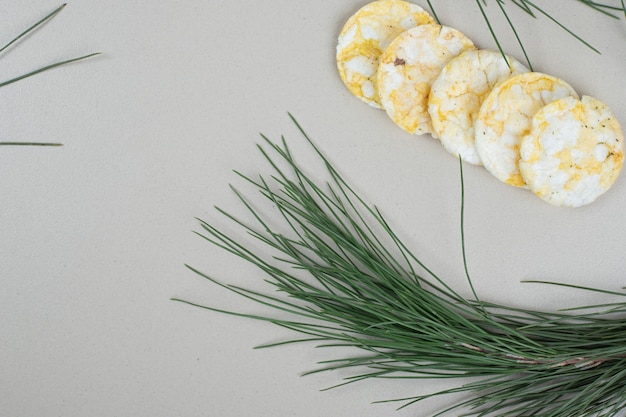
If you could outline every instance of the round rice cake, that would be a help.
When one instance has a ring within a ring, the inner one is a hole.
[[[364,6],[348,19],[339,36],[336,51],[337,65],[340,77],[351,93],[363,101],[377,108],[381,108],[376,83],[376,76],[381,54],[396,37],[403,32],[418,25],[432,23],[434,18],[419,6],[402,0],[378,0]]]
[[[476,49],[472,41],[459,31],[449,27],[433,24],[425,24],[413,28],[399,35],[382,54],[378,74],[378,88],[381,102],[388,115],[396,124],[409,133],[419,134],[434,133],[430,116],[428,112],[428,99],[432,84],[446,64],[453,58],[465,51]]]
[[[503,56],[501,52],[489,50],[469,50],[454,58],[444,67],[441,73],[433,83],[429,97],[428,108],[432,123],[435,136],[439,137],[444,148],[452,154],[471,164],[482,165],[476,150],[474,124],[482,103],[495,85],[514,75],[530,71],[517,60],[509,56]]]
[[[528,188],[519,170],[519,149],[522,138],[529,133],[532,123],[532,117],[544,106],[556,100],[570,96],[578,99],[577,94],[571,86],[561,79],[546,74],[535,72],[528,72],[513,76],[494,87],[481,106],[475,125],[475,143],[477,152],[484,167],[495,177],[507,184],[523,188]]]
[[[556,206],[577,207],[591,203],[610,188],[617,178],[621,170],[624,157],[624,136],[620,126],[613,113],[607,105],[589,96],[583,96],[581,100],[569,97],[558,100],[544,107],[532,118],[532,131],[522,139],[520,151],[521,156],[520,170],[530,190],[544,200]]]

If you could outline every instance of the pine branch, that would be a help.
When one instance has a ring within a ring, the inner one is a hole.
[[[218,286],[262,305],[278,314],[254,315],[207,306],[180,299],[175,300],[221,313],[270,322],[304,335],[269,346],[293,343],[314,343],[319,347],[343,347],[347,356],[323,361],[312,373],[342,369],[354,372],[335,387],[371,378],[398,378],[419,380],[437,378],[475,378],[456,388],[423,396],[393,400],[406,407],[437,395],[467,392],[474,396],[441,412],[461,409],[474,416],[591,416],[603,409],[606,416],[614,416],[626,403],[626,324],[619,318],[626,310],[626,300],[594,307],[600,312],[588,311],[586,306],[579,311],[545,312],[513,308],[483,301],[465,299],[407,249],[378,210],[367,204],[342,177],[292,118],[327,170],[330,180],[323,184],[310,177],[295,160],[284,139],[279,146],[264,137],[267,149],[260,147],[262,155],[274,172],[269,180],[241,176],[276,208],[276,213],[261,213],[241,192],[235,191],[241,203],[249,211],[251,223],[234,217],[224,210],[218,210],[250,237],[276,252],[275,256],[262,257],[251,250],[252,244],[201,221],[202,238],[261,269],[276,292],[267,294],[223,283],[193,268],[194,272]],[[463,222],[464,186],[461,174],[462,256],[469,284],[473,289],[465,258]],[[625,297],[626,293],[570,286],[578,290],[599,291],[615,297]],[[283,219],[279,230],[270,226],[270,220]]]

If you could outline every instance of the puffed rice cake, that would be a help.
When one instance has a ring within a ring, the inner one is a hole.
[[[491,50],[469,50],[454,58],[444,67],[441,73],[433,83],[429,97],[429,112],[432,122],[435,136],[439,138],[445,149],[452,154],[471,164],[482,165],[476,149],[474,124],[479,112],[481,105],[494,86],[512,76],[529,71],[526,67],[513,57]]]
[[[428,112],[428,99],[433,81],[437,78],[445,65],[452,59],[465,51],[476,49],[472,41],[459,31],[449,27],[432,24],[425,24],[413,28],[399,35],[382,54],[378,74],[378,88],[382,105],[391,119],[399,126],[409,133],[420,134],[434,133],[430,116]]]
[[[577,94],[571,86],[564,81],[553,76],[537,72],[528,72],[513,76],[494,87],[481,106],[475,125],[475,143],[477,152],[484,167],[495,177],[507,184],[523,188],[528,188],[519,170],[519,162],[520,158],[519,149],[522,138],[529,133],[532,123],[532,117],[544,106],[556,100],[570,96],[578,99]]]
[[[380,56],[388,46],[399,34],[418,25],[431,23],[434,21],[430,14],[417,5],[401,0],[378,0],[364,6],[348,19],[339,35],[336,51],[337,65],[340,77],[351,93],[363,101],[377,108],[381,108],[376,79]]]
[[[609,107],[595,98],[584,95],[580,101],[571,96],[555,101],[538,111],[533,118],[531,132],[522,139],[520,151],[520,170],[530,190],[544,200],[555,206],[579,207],[593,202],[613,185],[621,170],[624,157],[624,137],[621,127]]]

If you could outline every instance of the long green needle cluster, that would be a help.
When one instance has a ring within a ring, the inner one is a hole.
[[[599,51],[581,36],[564,24],[559,21],[555,16],[531,0],[511,0],[510,3],[522,10],[532,18],[537,18],[543,16],[571,35],[587,47],[598,53]],[[615,4],[610,4],[602,3],[592,0],[574,0],[589,7],[595,11],[614,19],[619,19],[623,16],[626,17],[626,0],[613,0]],[[507,3],[503,0],[494,0],[500,12],[510,28],[521,50],[530,69],[534,70],[531,61],[513,21],[507,11]],[[501,53],[505,54],[500,42],[498,35],[494,29],[491,21],[486,12],[487,0],[474,0],[482,15],[492,37]],[[428,5],[436,20],[439,21],[435,8],[432,0],[427,0]]]
[[[3,87],[52,69],[65,65],[93,57],[101,53],[92,53],[86,55],[73,58],[53,63],[36,69],[16,77],[0,82],[0,87]],[[40,20],[22,32],[6,44],[0,48],[0,54],[7,50],[27,35],[48,22],[65,8],[67,4],[63,4],[57,8]],[[0,145],[21,146],[62,146],[62,144],[56,143],[26,142],[0,142]]]
[[[437,395],[467,392],[473,395],[438,414],[458,408],[474,416],[533,416],[554,417],[613,416],[626,406],[626,322],[619,318],[626,312],[626,301],[557,313],[523,310],[463,297],[431,270],[403,244],[377,209],[367,204],[340,175],[292,118],[325,166],[330,179],[324,183],[310,177],[295,161],[284,139],[278,145],[263,137],[267,146],[258,146],[273,171],[272,176],[255,178],[239,174],[275,207],[275,212],[262,212],[240,192],[233,188],[251,216],[245,222],[218,208],[220,213],[233,221],[237,230],[246,232],[252,240],[235,233],[226,233],[200,219],[202,231],[198,234],[213,244],[260,268],[275,291],[266,293],[224,283],[194,268],[188,267],[212,283],[270,308],[273,314],[255,315],[200,305],[187,300],[175,300],[214,311],[270,322],[302,335],[282,343],[311,342],[321,347],[345,347],[346,356],[325,361],[315,372],[342,369],[353,372],[340,385],[370,378],[462,378],[465,382],[456,388],[423,396],[395,399],[404,407]],[[265,256],[252,249],[260,242],[270,248],[275,256]],[[606,292],[619,298],[626,294]]]

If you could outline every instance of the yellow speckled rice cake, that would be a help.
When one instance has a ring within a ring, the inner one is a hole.
[[[363,101],[377,108],[381,108],[376,82],[376,77],[380,55],[397,36],[408,29],[418,25],[432,23],[434,19],[419,6],[402,0],[378,0],[364,6],[348,19],[339,36],[336,53],[337,65],[340,77],[351,93]]]
[[[390,44],[381,57],[378,73],[378,86],[381,102],[388,115],[400,127],[410,133],[419,134],[433,133],[432,123],[428,111],[428,99],[433,81],[437,78],[445,65],[452,59],[464,51],[476,49],[472,41],[456,29],[434,24],[428,24],[415,27],[401,34]]]
[[[578,98],[577,94],[571,86],[561,79],[546,74],[535,72],[529,72],[513,76],[494,87],[481,106],[475,125],[475,143],[478,154],[484,167],[494,176],[505,183],[518,187],[527,188],[526,184],[519,171],[519,148],[522,138],[530,132],[532,117],[544,106],[556,100],[570,96]]]
[[[544,107],[532,118],[532,131],[522,139],[520,151],[521,156],[520,170],[530,190],[549,203],[558,206],[577,207],[591,203],[610,188],[620,173],[624,157],[624,136],[620,126],[613,113],[607,105],[589,96],[583,96],[581,101],[570,96],[556,101]]]
[[[453,59],[446,65],[437,79],[433,83],[429,97],[429,113],[432,120],[435,136],[438,136],[445,149],[452,154],[471,164],[481,165],[480,159],[476,150],[474,124],[482,103],[494,86],[511,76],[530,71],[517,60],[509,56],[504,57],[501,52],[490,50],[471,50],[463,53]]]

